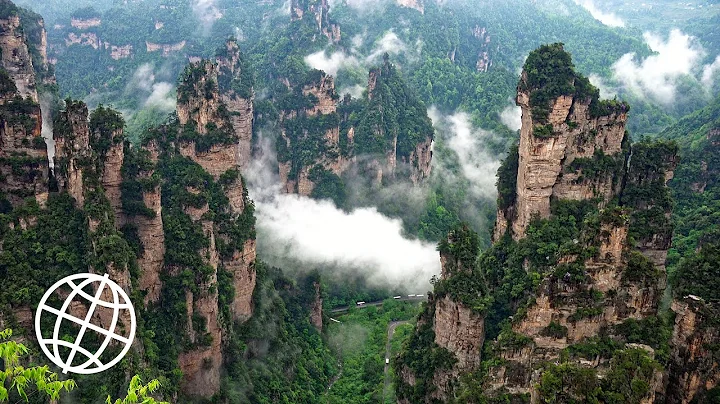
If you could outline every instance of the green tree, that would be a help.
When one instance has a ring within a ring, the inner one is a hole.
[[[39,366],[28,368],[23,367],[20,363],[20,358],[28,354],[28,349],[25,345],[8,339],[12,336],[12,330],[6,329],[0,333],[0,354],[2,367],[0,367],[0,403],[9,401],[13,389],[24,400],[28,402],[28,391],[33,384],[39,393],[45,394],[53,401],[58,400],[62,390],[70,391],[76,387],[75,381],[71,380],[60,381],[57,374],[50,371],[48,366]]]
[[[131,379],[126,398],[113,401],[109,395],[106,401],[106,404],[170,404],[166,402],[158,401],[151,397],[148,396],[160,387],[159,381],[155,379],[143,386],[142,381],[138,375],[136,375]]]

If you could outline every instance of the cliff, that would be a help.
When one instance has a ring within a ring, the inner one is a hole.
[[[671,344],[673,348],[669,368],[669,379],[666,394],[666,403],[710,402],[711,397],[717,397],[717,387],[720,380],[720,365],[715,354],[717,343],[720,339],[720,328],[717,323],[720,313],[714,303],[705,302],[702,298],[690,295],[682,299],[673,301],[671,309],[676,315]]]
[[[663,370],[655,358],[656,350],[666,347],[658,337],[641,338],[629,331],[636,327],[647,327],[646,335],[662,335],[662,322],[656,319],[666,280],[664,260],[669,244],[665,243],[673,229],[668,220],[672,201],[665,182],[672,177],[677,160],[677,147],[669,143],[638,143],[631,148],[624,128],[628,105],[614,101],[599,101],[597,90],[585,78],[575,72],[569,55],[558,44],[542,47],[529,55],[518,88],[518,103],[524,111],[519,147],[513,149],[498,173],[499,211],[493,247],[481,254],[469,233],[454,231],[439,247],[443,269],[441,278],[434,283],[434,296],[420,320],[432,326],[434,343],[420,341],[412,348],[429,355],[441,347],[453,360],[437,361],[432,375],[420,371],[418,366],[399,369],[398,397],[409,402],[458,400],[462,402],[508,401],[531,402],[605,401],[611,397],[629,402],[650,403],[664,396]],[[629,393],[619,382],[626,379],[643,387]],[[416,336],[424,333],[419,325]]]
[[[281,135],[277,141],[278,158],[280,178],[286,192],[309,196],[313,194],[317,181],[323,180],[329,175],[337,178],[346,168],[346,162],[340,154],[339,145],[339,116],[337,112],[337,104],[338,96],[335,91],[334,79],[320,71],[314,71],[306,84],[301,87],[299,96],[305,101],[292,105],[281,113]]]
[[[370,71],[368,83],[368,104],[359,115],[358,121],[353,123],[352,149],[355,156],[367,156],[365,171],[370,173],[370,177],[375,179],[377,185],[397,179],[406,179],[417,185],[429,177],[431,169],[432,153],[432,145],[434,134],[432,123],[427,115],[427,108],[417,96],[406,84],[394,65],[389,62],[386,54],[383,65]]]
[[[47,147],[41,133],[42,127],[42,114],[38,101],[37,84],[45,79],[46,49],[45,35],[41,19],[31,14],[21,21],[20,12],[11,2],[2,2],[5,13],[0,20],[0,205],[17,206],[27,197],[34,197],[43,206],[47,200],[49,171]],[[39,29],[29,29],[35,24]],[[28,36],[27,31],[33,34]]]
[[[549,218],[551,197],[578,201],[599,198],[601,208],[618,194],[622,183],[622,167],[627,156],[625,126],[629,107],[625,104],[599,101],[597,91],[593,89],[588,80],[573,72],[570,60],[564,60],[569,71],[552,71],[554,67],[546,63],[563,50],[549,48],[533,52],[526,63],[518,88],[517,104],[522,110],[522,125],[519,146],[519,160],[514,204],[499,211],[494,239],[496,241],[503,235],[508,221],[512,223],[511,229],[514,239],[523,238],[532,217],[537,214],[540,218]],[[552,84],[547,83],[548,77],[554,80]]]
[[[159,300],[157,296],[158,276],[152,273],[145,275],[142,281],[149,288],[146,297],[150,302],[157,299],[160,305],[177,304],[185,308],[185,312],[173,314],[175,330],[182,330],[184,345],[178,356],[178,362],[184,376],[180,389],[187,396],[210,397],[219,392],[222,367],[224,358],[223,341],[228,338],[234,323],[246,321],[253,312],[252,298],[256,280],[253,204],[249,199],[239,168],[247,165],[251,150],[252,124],[252,85],[241,61],[237,43],[229,42],[218,54],[216,62],[202,61],[187,67],[178,86],[178,122],[154,134],[160,150],[159,162],[165,167],[158,173],[163,182],[162,191],[164,244],[145,252],[151,254],[140,259],[157,266],[156,256],[165,248],[165,258],[162,273],[167,274],[168,282],[161,282]],[[149,243],[159,243],[155,226],[161,224],[145,222],[153,227],[139,231]],[[146,209],[156,204],[155,188],[146,188],[142,204]],[[178,224],[192,235],[189,239],[173,230]],[[188,277],[193,278],[191,286],[181,287],[179,295],[176,287]],[[154,175],[148,169],[142,176]],[[187,251],[178,256],[178,248]],[[152,163],[154,157],[152,152],[148,157]]]
[[[334,43],[338,43],[341,39],[341,35],[340,26],[329,19],[329,4],[328,0],[292,0],[290,7],[291,21],[312,21],[316,26],[317,32],[322,34],[329,40]]]

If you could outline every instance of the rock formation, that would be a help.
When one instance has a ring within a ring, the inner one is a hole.
[[[292,21],[299,21],[312,18],[317,27],[317,31],[321,33],[331,41],[335,43],[339,42],[341,38],[340,26],[329,19],[329,4],[328,0],[292,0],[290,8],[291,16]]]
[[[720,338],[720,327],[716,324],[720,314],[715,304],[707,302],[696,296],[691,295],[679,300],[673,301],[672,309],[675,314],[675,325],[671,342],[673,348],[669,368],[669,380],[666,392],[666,402],[674,404],[678,403],[685,404],[692,402],[710,402],[706,394],[720,383],[720,365],[714,351]]]
[[[281,117],[281,135],[277,142],[280,179],[286,192],[309,196],[315,187],[314,174],[318,171],[339,175],[345,170],[346,164],[339,150],[339,117],[337,111],[338,96],[335,91],[334,79],[323,72],[316,71],[316,78],[302,87],[302,94],[309,102],[307,106],[292,110],[283,111]],[[314,151],[314,155],[309,156],[307,151]]]
[[[54,175],[57,181],[59,189],[64,190],[74,198],[79,208],[83,208],[85,201],[84,176],[87,166],[84,162],[91,158],[90,141],[90,136],[87,105],[79,101],[70,101],[66,105],[64,110],[54,124],[55,155],[54,160]]]
[[[187,67],[178,89],[178,140],[173,147],[192,163],[184,169],[193,171],[192,164],[196,164],[211,180],[217,184],[228,201],[227,209],[210,206],[207,196],[212,190],[210,183],[186,183],[182,192],[190,202],[181,204],[182,211],[207,241],[197,253],[205,270],[195,273],[197,287],[185,289],[186,330],[189,347],[179,354],[180,367],[185,376],[181,387],[184,393],[191,396],[209,397],[219,391],[223,356],[221,344],[226,332],[221,322],[245,321],[252,313],[252,296],[255,286],[255,242],[251,226],[252,208],[239,169],[248,163],[252,133],[252,83],[245,81],[249,76],[243,69],[237,44],[231,41],[220,51],[216,62],[202,61]],[[226,308],[220,304],[219,279],[221,273],[229,275],[233,292],[232,300],[224,302],[230,306]],[[172,277],[180,277],[187,269],[172,264],[167,269]],[[222,223],[212,218],[225,217]],[[148,277],[148,284],[156,283]],[[226,309],[230,319],[223,314]]]
[[[527,399],[538,403],[548,397],[553,372],[587,372],[589,383],[595,383],[610,391],[617,388],[602,380],[602,375],[618,371],[628,359],[639,367],[635,376],[645,387],[638,402],[651,403],[663,393],[663,374],[654,363],[654,349],[644,344],[629,344],[623,328],[656,317],[665,285],[664,260],[672,227],[667,221],[671,206],[666,182],[675,168],[677,148],[669,143],[641,143],[633,147],[632,161],[625,126],[628,105],[614,101],[599,101],[597,89],[573,70],[569,56],[559,44],[542,47],[529,56],[518,89],[518,103],[523,110],[521,137],[516,157],[511,154],[499,173],[500,204],[493,248],[476,260],[478,247],[468,232],[452,231],[447,242],[440,243],[442,275],[435,283],[434,295],[420,320],[433,326],[434,344],[420,343],[413,349],[432,356],[441,347],[455,360],[436,360],[432,377],[413,364],[412,355],[405,353],[407,367],[399,369],[398,397],[407,401],[445,401],[470,387],[461,378],[480,368],[480,359],[487,360],[487,374],[482,380],[482,397],[502,400]],[[596,342],[600,338],[608,338],[619,347],[616,352],[587,358],[573,350]],[[580,400],[585,396],[572,386],[555,393]],[[554,226],[577,229],[570,235],[544,233]],[[494,338],[485,342],[489,316],[492,320]],[[484,342],[490,345],[491,358],[480,358]],[[647,217],[662,217],[649,226]],[[554,243],[560,247],[545,248]]]
[[[356,156],[372,156],[365,164],[370,177],[375,179],[376,185],[396,179],[406,179],[417,185],[430,176],[433,145],[434,131],[425,106],[413,92],[407,87],[395,66],[390,63],[386,54],[383,65],[370,71],[368,82],[368,104],[352,130],[352,139],[353,151]]]
[[[587,79],[579,77],[570,79],[578,92],[559,95],[553,99],[540,101],[549,105],[549,112],[545,105],[539,107],[530,100],[539,94],[525,71],[518,87],[517,103],[522,109],[522,124],[519,151],[519,163],[517,177],[516,204],[504,211],[499,211],[495,240],[502,236],[508,220],[512,222],[512,232],[515,239],[524,237],[526,228],[534,215],[544,218],[549,217],[551,196],[558,199],[583,200],[599,198],[602,206],[618,194],[621,185],[621,167],[626,157],[623,148],[626,137],[625,126],[628,108],[623,103],[609,113],[601,115],[597,112],[599,101],[583,90],[588,87]],[[598,170],[598,165],[603,165],[602,171]]]

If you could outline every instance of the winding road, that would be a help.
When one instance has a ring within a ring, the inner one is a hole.
[[[396,329],[398,326],[409,323],[409,321],[395,321],[388,324],[388,329],[385,360],[386,358],[384,369],[384,378],[385,382],[383,392],[383,401],[384,403],[387,396],[389,387],[390,387],[390,379],[389,370],[390,366],[387,360],[391,358],[391,342]]]

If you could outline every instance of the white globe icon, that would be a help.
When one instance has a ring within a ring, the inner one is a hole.
[[[38,306],[35,317],[35,330],[39,345],[48,358],[61,369],[63,373],[90,374],[99,373],[116,365],[127,353],[131,347],[136,329],[136,319],[134,309],[128,296],[120,286],[109,278],[107,274],[103,276],[87,273],[68,276],[57,282],[47,290]],[[79,331],[71,343],[60,338],[61,325],[65,320],[71,323],[75,328],[79,327]],[[102,363],[100,359],[108,347],[114,340],[123,346],[121,352],[107,363]],[[93,317],[98,309],[112,312],[112,318],[108,328],[93,323]],[[93,332],[99,335],[100,344],[93,353],[83,346],[83,338]],[[129,312],[129,332],[124,335],[116,332],[122,310]],[[41,319],[42,315],[55,315],[55,321],[52,333],[44,334],[41,328]],[[70,314],[72,302],[83,303],[90,304],[83,319]],[[64,298],[61,308],[50,307],[47,303],[48,299],[55,294]],[[70,291],[65,298],[58,291],[68,286]],[[112,301],[103,300],[103,294],[108,295],[107,290],[112,295]],[[84,290],[94,290],[94,297]],[[52,334],[50,338],[45,337]]]

